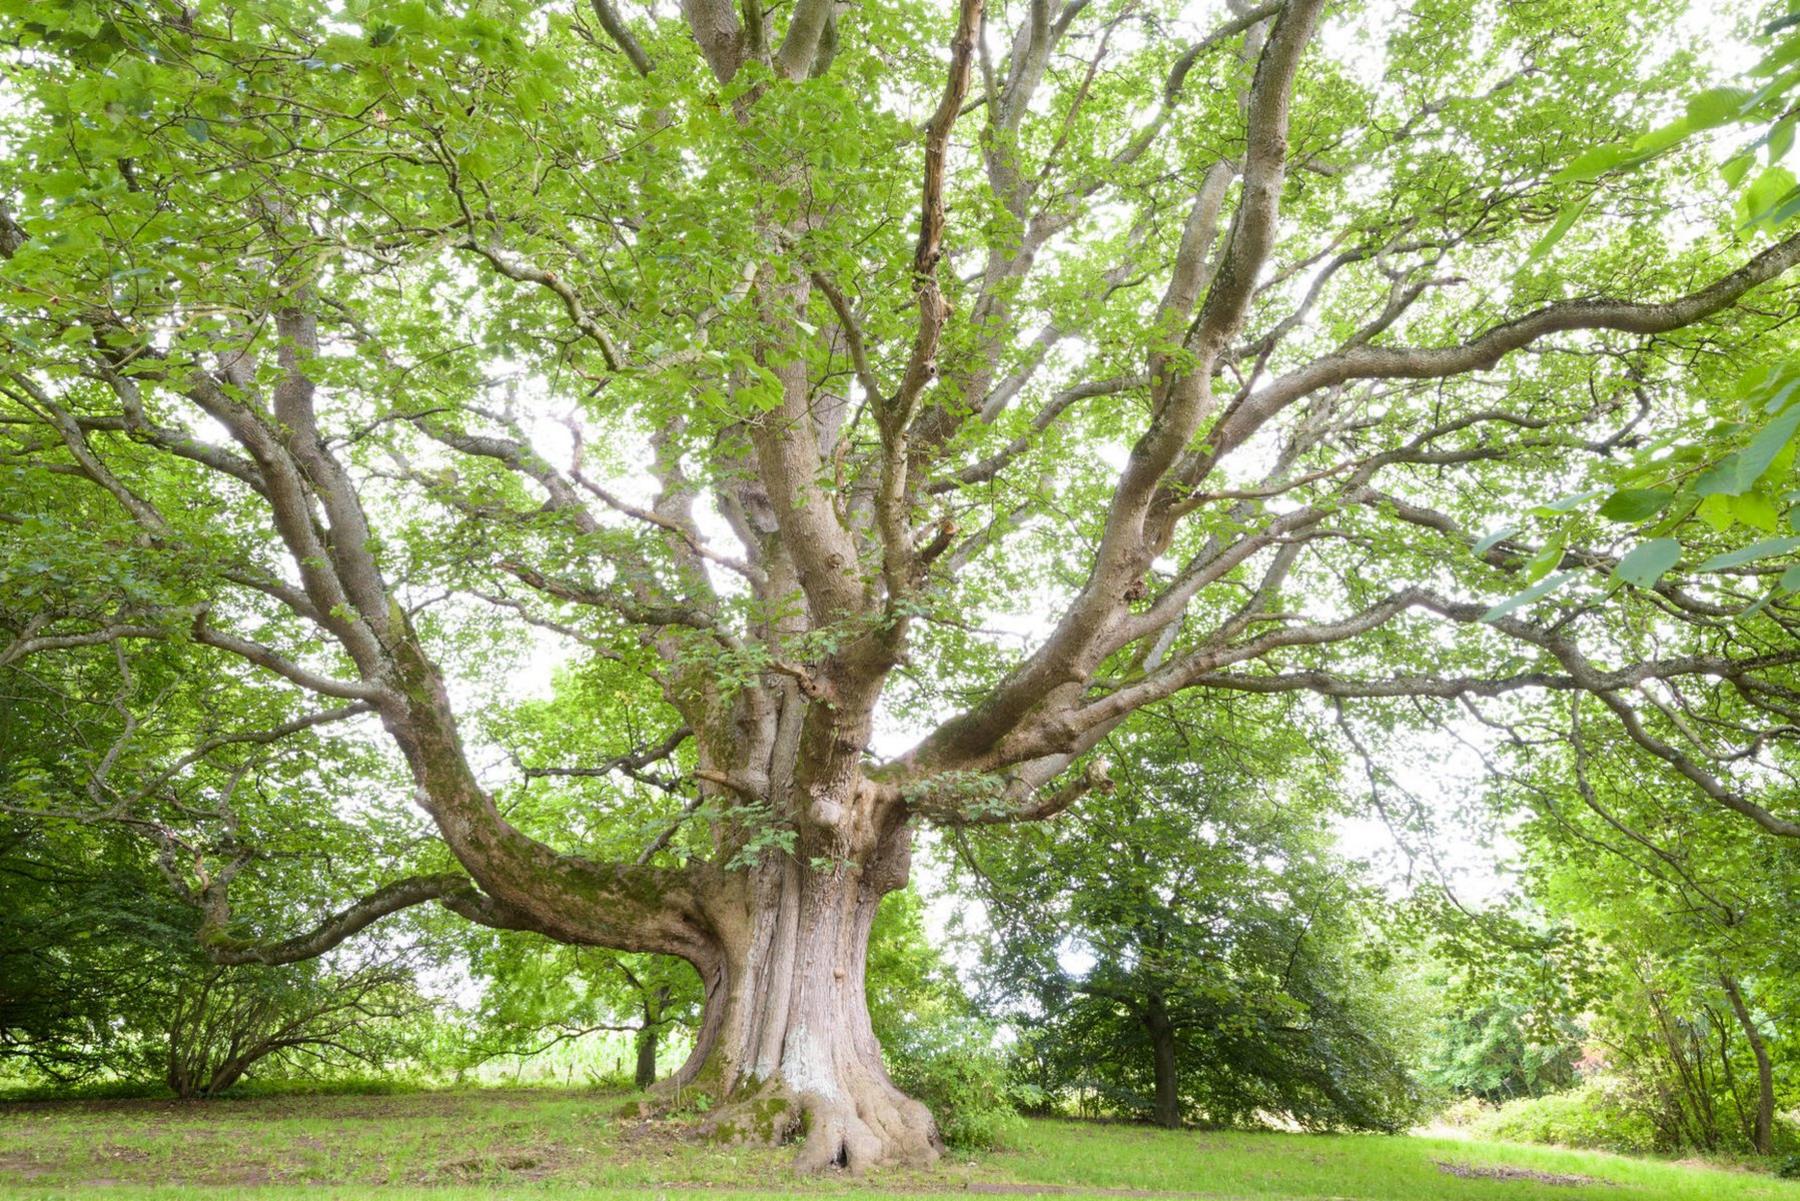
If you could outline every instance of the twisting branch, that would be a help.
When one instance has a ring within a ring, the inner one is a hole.
[[[1395,347],[1355,345],[1273,380],[1267,388],[1242,400],[1207,436],[1211,462],[1245,440],[1273,415],[1312,392],[1353,379],[1419,379],[1444,378],[1494,367],[1505,356],[1551,334],[1585,330],[1608,330],[1645,335],[1664,333],[1693,324],[1728,308],[1751,290],[1778,277],[1800,263],[1800,234],[1793,235],[1765,250],[1740,267],[1698,290],[1668,302],[1642,303],[1603,299],[1556,302],[1497,326],[1461,345],[1441,348]]]
[[[526,779],[547,778],[603,778],[617,771],[639,780],[667,788],[671,786],[669,781],[643,772],[650,764],[670,759],[693,734],[691,727],[681,726],[659,743],[617,756],[599,764],[570,767],[524,767],[523,774]]]
[[[472,880],[461,872],[407,878],[387,885],[325,919],[311,931],[272,943],[243,942],[229,935],[230,913],[221,893],[218,903],[209,907],[199,938],[211,961],[223,965],[259,964],[271,966],[319,957],[382,918],[410,907],[475,890]]]

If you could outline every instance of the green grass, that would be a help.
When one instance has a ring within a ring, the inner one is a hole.
[[[1466,1201],[1606,1198],[1610,1201],[1800,1201],[1800,1183],[1686,1164],[1453,1139],[1159,1131],[1133,1126],[1054,1121],[1029,1122],[1017,1148],[978,1156],[952,1155],[934,1169],[878,1172],[861,1179],[795,1177],[786,1151],[721,1147],[691,1141],[673,1124],[619,1119],[622,1095],[558,1089],[495,1089],[380,1095],[267,1095],[198,1103],[158,1100],[101,1100],[0,1104],[0,1197],[285,1201],[534,1198],[680,1198],[705,1188],[720,1197],[971,1192],[1023,1196],[1152,1196],[1270,1201]],[[1509,1179],[1449,1174],[1438,1164],[1514,1171]],[[1516,1175],[1520,1170],[1590,1178],[1586,1183],[1551,1183]]]

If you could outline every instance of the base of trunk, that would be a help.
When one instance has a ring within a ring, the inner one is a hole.
[[[704,1011],[693,1054],[670,1080],[671,1100],[702,1093],[712,1102],[701,1125],[704,1133],[727,1142],[760,1145],[798,1144],[796,1165],[802,1172],[838,1168],[855,1171],[888,1164],[921,1165],[936,1161],[943,1147],[927,1107],[902,1093],[888,1077],[871,1024],[865,990],[866,951],[877,904],[903,873],[852,870],[840,864],[822,873],[790,860],[768,866],[746,881],[747,902],[738,911],[747,919],[733,930],[723,921],[718,957],[696,964],[704,990]]]
[[[836,1169],[859,1172],[878,1166],[928,1166],[939,1158],[942,1148],[933,1119],[924,1106],[883,1081],[868,1080],[830,1096],[816,1091],[801,1092],[774,1080],[729,1099],[707,1115],[700,1130],[708,1137],[735,1145],[774,1146],[797,1143],[795,1166],[800,1173]]]

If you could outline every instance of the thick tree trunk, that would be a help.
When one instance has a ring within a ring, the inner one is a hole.
[[[1154,992],[1149,997],[1144,1019],[1152,1042],[1154,1082],[1153,1121],[1164,1128],[1176,1129],[1182,1125],[1182,1117],[1179,1096],[1175,1032],[1162,995]]]
[[[706,1127],[725,1140],[775,1144],[803,1139],[796,1166],[803,1171],[837,1166],[857,1171],[881,1163],[927,1163],[936,1159],[942,1146],[929,1110],[897,1089],[885,1070],[866,1004],[865,967],[869,934],[880,898],[905,878],[905,836],[899,833],[894,846],[863,869],[842,861],[820,871],[788,855],[746,874],[741,891],[719,905],[720,951],[712,962],[698,963],[704,986],[704,1014],[693,1054],[672,1080],[675,1089],[707,1092],[716,1102]]]

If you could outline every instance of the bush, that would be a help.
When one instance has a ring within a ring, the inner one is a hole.
[[[961,1150],[998,1149],[1013,1143],[1023,1126],[1018,1108],[1031,1104],[1035,1090],[1017,1081],[1005,1056],[996,1048],[993,1028],[974,1018],[951,1017],[910,1027],[886,1047],[888,1063],[897,1086],[930,1107],[945,1143]]]
[[[1573,1089],[1536,1098],[1524,1098],[1507,1103],[1471,1124],[1473,1132],[1492,1139],[1644,1154],[1655,1149],[1655,1129],[1647,1116],[1628,1108],[1596,1081],[1589,1081]]]
[[[1776,1175],[1785,1179],[1800,1179],[1800,1153],[1786,1155],[1776,1166]]]

